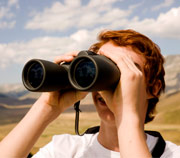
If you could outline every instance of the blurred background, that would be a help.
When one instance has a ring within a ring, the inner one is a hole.
[[[153,122],[146,125],[146,129],[159,130],[165,138],[174,142],[180,145],[180,53],[180,1],[172,0],[106,0],[24,0],[0,0],[0,140],[10,131],[25,114],[40,94],[38,93],[31,93],[24,89],[21,79],[21,73],[24,65],[29,59],[36,58],[40,58],[53,61],[54,57],[70,51],[74,51],[87,50],[93,43],[97,41],[97,36],[99,32],[105,29],[133,29],[142,33],[151,38],[154,42],[158,44],[166,60],[165,66],[166,74],[165,78],[167,87],[165,92],[160,99],[160,102],[157,108],[157,114],[156,118]],[[67,133],[74,133],[74,114],[73,109],[69,109],[47,128],[33,149],[33,153],[49,141],[54,134]],[[81,126],[81,132],[87,128],[99,124],[99,120],[92,103],[90,94],[82,103]]]

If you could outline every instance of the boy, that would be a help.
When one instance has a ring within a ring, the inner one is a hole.
[[[99,42],[91,46],[90,50],[107,57],[115,62],[121,73],[120,80],[115,90],[108,91],[92,92],[94,102],[101,121],[99,132],[95,134],[86,134],[82,136],[64,135],[54,136],[52,141],[38,152],[34,157],[36,158],[41,157],[58,157],[69,158],[74,157],[78,158],[99,157],[108,158],[112,157],[131,158],[148,158],[152,157],[151,153],[157,143],[157,137],[152,136],[144,132],[144,124],[152,120],[153,118],[153,112],[161,92],[165,87],[164,76],[165,74],[163,66],[164,60],[157,45],[145,36],[132,30],[120,30],[116,31],[104,31],[99,36]],[[57,92],[43,93],[24,118],[17,126],[0,144],[0,157],[26,157],[32,147],[48,124],[58,117],[63,111],[86,96],[88,92],[81,92],[74,90],[63,93]],[[180,157],[180,148],[171,142],[166,142],[166,146],[161,157],[166,157],[171,158]],[[58,64],[62,62],[71,62],[78,52],[73,52],[59,57],[54,60]]]

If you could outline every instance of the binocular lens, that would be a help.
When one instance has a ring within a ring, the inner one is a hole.
[[[82,87],[87,87],[94,81],[96,74],[96,69],[94,64],[91,60],[87,59],[84,59],[80,60],[78,64],[77,64],[74,72],[75,74],[75,79],[78,85]]]
[[[42,64],[37,63],[33,63],[35,64],[32,64],[28,70],[27,75],[28,80],[30,85],[34,88],[38,87],[41,83],[43,79],[43,75],[44,75],[42,66],[40,65]]]

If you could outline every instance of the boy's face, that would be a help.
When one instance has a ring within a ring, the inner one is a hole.
[[[133,51],[126,51],[126,49],[129,50],[129,49],[133,50],[129,47],[122,47],[114,45],[112,42],[108,42],[101,47],[99,51],[103,50],[104,51],[108,51],[113,54],[113,53],[117,52],[123,56],[124,53],[128,53],[129,57],[130,55],[132,59],[133,60],[136,67],[141,71],[145,77],[144,72],[144,66],[145,60],[143,56],[138,53],[137,53]],[[104,100],[98,92],[92,92],[92,96],[98,113],[101,119],[107,122],[109,122],[113,125],[115,123],[111,123],[114,122],[114,116],[112,112],[109,109]]]

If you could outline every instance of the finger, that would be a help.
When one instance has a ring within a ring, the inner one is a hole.
[[[107,57],[117,64],[118,64],[120,57],[121,59],[123,54],[118,52],[120,51],[119,49],[117,53],[117,50],[113,51],[113,52],[112,54],[112,50],[107,50],[109,49],[103,50],[105,49],[100,49],[98,52],[98,54],[103,55]]]
[[[142,73],[140,65],[139,65],[133,61],[132,57],[129,55],[125,55],[127,56],[124,56],[123,60],[131,71],[135,72],[137,74]]]
[[[126,63],[124,62],[123,57],[124,55],[123,54],[119,54],[119,52],[115,53],[117,52],[110,53],[106,51],[100,50],[99,53],[100,54],[105,56],[109,58],[116,64],[119,69],[121,73],[125,73],[129,71],[128,69],[129,69]]]
[[[116,64],[122,74],[125,74],[130,71],[130,67],[129,69],[130,66],[128,66],[128,62],[124,59],[125,57],[125,55],[123,54],[119,55],[118,53],[117,55],[113,55],[111,56],[111,60],[113,60]]]
[[[124,66],[127,71],[127,68],[134,72],[139,73],[141,69],[139,65],[137,64],[139,68],[137,70],[137,67],[134,62],[132,58],[129,54],[128,51],[132,51],[133,50],[129,49],[121,47],[122,48],[118,48],[118,50],[114,50],[112,54],[111,52],[113,51],[111,50],[107,50],[109,49],[103,50],[105,49],[100,49],[98,53],[105,56],[109,58],[116,63],[120,70],[123,71],[122,68],[123,70]]]
[[[77,51],[72,51],[74,52],[70,52],[60,56],[55,57],[54,62],[58,64],[62,62],[71,62],[74,58],[75,57],[76,57],[79,52]]]
[[[70,62],[75,58],[73,56],[67,55],[62,55],[64,56],[59,56],[54,59],[54,61],[57,65],[58,64],[62,62]]]

